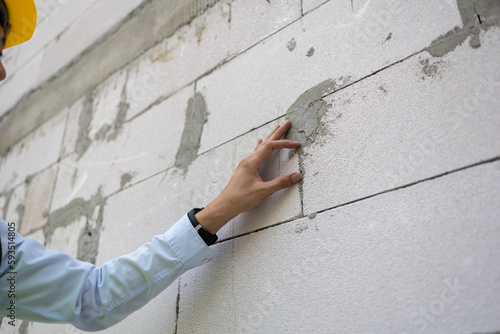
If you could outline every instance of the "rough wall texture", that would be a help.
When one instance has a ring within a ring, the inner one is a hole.
[[[205,205],[222,190],[238,163],[275,124],[291,118],[294,127],[287,135],[304,143],[298,151],[275,153],[261,171],[265,178],[300,169],[304,182],[274,195],[256,210],[242,214],[219,232],[218,259],[185,274],[151,303],[105,333],[483,333],[500,331],[500,185],[500,2],[495,0],[352,0],[194,1],[186,19],[169,24],[164,18],[175,10],[162,0],[80,1],[36,1],[44,19],[33,41],[5,54],[9,79],[0,85],[0,212],[5,220],[15,222],[20,232],[48,246],[99,265],[112,258],[131,251],[167,229],[190,208]],[[15,329],[2,322],[1,333],[79,333],[71,326],[24,323]]]

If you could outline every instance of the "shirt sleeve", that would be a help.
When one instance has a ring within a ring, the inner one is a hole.
[[[151,242],[145,244],[132,253],[110,260],[99,267],[78,260],[66,254],[48,249],[33,239],[29,238],[23,239],[16,231],[15,250],[15,267],[9,267],[8,258],[9,243],[7,223],[0,219],[1,256],[0,271],[0,316],[9,318],[11,301],[15,302],[15,318],[39,322],[60,323],[70,323],[81,330],[94,331],[105,329],[119,322],[154,298],[187,270],[200,265],[217,256],[217,252],[209,248],[197,233],[186,214],[164,234],[155,236]],[[11,285],[9,281],[13,276],[15,283]],[[12,298],[12,292],[13,288],[16,297]]]

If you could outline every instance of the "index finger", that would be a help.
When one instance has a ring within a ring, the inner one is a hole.
[[[259,149],[255,150],[253,154],[253,161],[257,169],[261,168],[264,162],[271,154],[274,150],[287,148],[290,149],[299,147],[301,145],[299,142],[287,140],[272,140],[274,141],[269,141],[260,146]]]
[[[285,123],[284,123],[275,130],[270,137],[271,140],[278,140],[282,138],[290,128],[291,127],[291,123],[290,120],[286,120]]]

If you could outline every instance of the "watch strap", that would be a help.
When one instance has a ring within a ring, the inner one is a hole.
[[[188,212],[188,217],[193,226],[200,236],[205,242],[208,246],[212,245],[216,242],[218,238],[217,235],[210,234],[202,225],[200,225],[195,216],[199,211],[204,210],[202,209],[196,208]]]

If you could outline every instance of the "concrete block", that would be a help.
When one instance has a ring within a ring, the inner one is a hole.
[[[66,119],[66,112],[64,110],[24,138],[21,142],[12,147],[8,154],[2,157],[0,161],[0,191],[4,191],[13,187],[25,181],[26,177],[34,174],[46,168],[58,160]]]
[[[89,198],[97,193],[106,196],[126,186],[131,182],[143,179],[174,165],[176,154],[176,150],[179,146],[189,101],[193,96],[193,86],[189,86],[169,98],[130,122],[124,122],[119,110],[110,106],[111,114],[117,112],[112,124],[106,131],[101,130],[111,121],[106,110],[100,111],[101,106],[105,105],[98,99],[83,103],[96,106],[97,110],[85,106],[80,110],[78,136],[75,153],[62,160],[54,195],[52,208],[56,209],[65,205],[75,198]],[[69,118],[68,125],[74,121]],[[114,106],[118,104],[116,100]]]
[[[315,143],[305,149],[305,155],[301,158],[306,172],[303,188],[305,214],[332,207],[499,156],[500,152],[500,120],[497,97],[500,93],[500,64],[493,55],[499,54],[500,29],[495,29],[482,34],[482,47],[474,50],[465,44],[442,58],[433,58],[426,51],[332,95],[325,98],[323,102],[331,106],[316,131],[326,135],[310,136]]]
[[[154,235],[165,233],[182,215],[176,216],[165,207],[172,193],[164,179],[164,173],[162,173],[113,195],[107,199],[103,215],[103,222],[100,236],[99,251],[96,264],[101,265],[108,260],[133,251],[145,243],[151,241]]]
[[[97,87],[92,98],[92,110],[90,126],[88,133],[88,137],[92,139],[101,141],[110,140],[118,136],[125,121],[128,110],[124,88],[127,77],[127,71],[125,70],[116,73],[107,78],[104,82]]]
[[[0,107],[0,114],[2,115],[10,109],[15,106],[20,99],[31,90],[35,89],[41,82],[37,78],[38,74],[43,67],[43,62],[44,50],[43,50],[32,57],[24,66],[14,73],[10,73],[10,68],[6,66],[7,78],[0,83],[0,94],[2,97],[2,103]]]
[[[141,4],[143,0],[131,0],[126,2],[108,1],[94,1],[90,8],[80,15],[78,19],[72,24],[56,39],[47,45],[43,61],[44,65],[39,75],[39,80],[42,82],[48,79],[75,58],[82,52],[96,42],[96,41],[107,33],[128,14]]]
[[[20,233],[23,235],[28,233],[41,227],[46,223],[51,199],[58,167],[54,165],[46,170],[38,174],[32,178],[28,186],[26,196],[22,227]]]
[[[327,80],[333,80],[324,93],[331,92],[427,47],[435,38],[461,24],[459,13],[455,4],[445,0],[434,1],[427,0],[416,2],[387,1],[383,2],[369,1],[357,11],[353,12],[350,1],[331,1],[275,34],[268,39],[198,81],[197,88],[205,97],[210,115],[202,140],[201,153],[249,130],[286,113],[295,100],[308,90]],[[440,6],[441,10],[434,10]]]
[[[178,332],[265,333],[313,332],[318,333],[404,333],[483,332],[499,327],[500,269],[491,265],[500,255],[498,246],[500,209],[497,204],[500,199],[498,184],[500,164],[496,161],[318,214],[314,219],[305,218],[237,238],[215,246],[221,255],[206,266],[194,269],[184,275],[181,282]]]
[[[61,158],[67,157],[71,153],[75,152],[76,143],[78,139],[79,131],[79,117],[84,107],[84,103],[86,96],[83,96],[70,106],[68,107],[67,112],[67,119],[65,132],[60,155]]]
[[[215,4],[202,15],[197,17],[188,25],[184,26],[173,35],[142,56],[132,65],[127,85],[127,95],[130,106],[128,117],[133,117],[157,100],[167,96],[184,86],[192,82],[224,61],[245,50],[300,17],[300,1],[296,0],[263,1],[253,2],[239,0],[230,2],[220,1]]]

